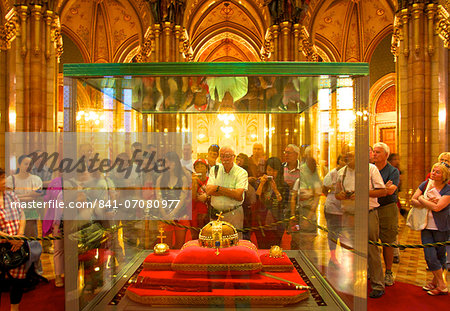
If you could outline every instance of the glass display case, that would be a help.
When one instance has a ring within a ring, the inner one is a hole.
[[[182,189],[174,197],[183,199],[185,210],[173,214],[138,207],[116,212],[101,224],[107,231],[99,245],[91,245],[80,237],[82,230],[92,230],[92,224],[73,219],[65,220],[66,310],[132,310],[139,309],[139,303],[126,301],[122,291],[127,282],[134,282],[144,259],[163,236],[171,249],[180,248],[185,242],[198,237],[198,229],[217,216],[199,209],[196,203],[198,181],[203,176],[197,160],[204,159],[210,175],[214,173],[214,163],[220,163],[234,152],[233,162],[245,169],[248,177],[243,208],[243,223],[237,222],[236,228],[241,229],[239,238],[249,240],[260,249],[268,249],[277,244],[297,263],[315,294],[288,308],[310,310],[326,305],[332,310],[365,310],[367,290],[368,146],[368,63],[311,63],[270,62],[266,63],[179,63],[119,64],[64,64],[64,131],[76,133],[77,155],[83,154],[82,147],[111,159],[119,157],[133,161],[146,160],[153,154],[154,170],[137,174],[132,185],[111,172],[102,173],[108,193],[114,191],[116,202],[151,202],[160,204],[165,174],[155,168],[174,163],[173,153],[183,166]],[[334,195],[335,187],[329,172],[347,165],[355,169],[355,183],[351,189],[344,189],[351,204],[339,202]],[[219,148],[225,146],[232,151],[222,155]],[[343,208],[352,204],[358,208]],[[251,303],[245,307],[260,307]]]

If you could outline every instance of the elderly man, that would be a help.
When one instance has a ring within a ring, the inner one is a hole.
[[[352,151],[347,153],[347,165],[338,171],[338,180],[336,186],[335,198],[341,201],[341,205],[344,211],[345,225],[350,234],[350,243],[354,243],[354,224],[352,220],[356,208],[355,203],[355,153]],[[369,208],[368,231],[368,239],[374,241],[378,241],[379,237],[379,225],[378,208],[379,204],[377,198],[381,197],[386,195],[386,189],[381,175],[374,164],[369,164]],[[370,276],[370,281],[372,290],[369,294],[369,298],[378,298],[384,295],[385,283],[383,279],[383,271],[380,253],[377,246],[369,244],[368,249],[368,272]]]
[[[300,151],[299,147],[293,144],[289,144],[285,149],[284,153],[285,161],[283,164],[284,168],[284,179],[289,186],[292,191],[295,182],[300,176],[300,166],[299,155]]]
[[[244,193],[248,188],[248,175],[245,170],[234,163],[235,153],[231,146],[225,146],[220,149],[220,157],[222,161],[222,164],[217,164],[211,168],[206,188],[206,193],[211,196],[212,213],[212,218],[216,218],[216,214],[221,212],[224,217],[224,220],[232,224],[238,229],[243,229],[244,213],[242,205],[244,198]]]
[[[181,166],[185,168],[187,170],[192,173],[194,171],[193,166],[192,154],[193,150],[192,149],[192,145],[189,143],[187,143],[183,145],[183,155],[181,161],[180,159]]]
[[[249,159],[249,172],[251,177],[255,177],[258,178],[264,175],[265,169],[265,164],[266,160],[265,158],[263,145],[260,143],[255,143],[253,146],[253,153],[251,157]]]
[[[397,189],[400,181],[400,177],[398,169],[389,164],[387,160],[391,149],[385,143],[379,142],[374,145],[373,158],[374,162],[380,173],[386,186],[387,194],[388,195],[378,198],[378,202],[380,205],[378,209],[380,232],[380,240],[385,243],[395,243],[398,235],[398,208],[396,203],[398,199],[398,193]],[[385,274],[385,286],[392,286],[394,283],[394,277],[392,271],[393,259],[394,255],[393,248],[389,247],[383,247],[383,255],[386,269]]]

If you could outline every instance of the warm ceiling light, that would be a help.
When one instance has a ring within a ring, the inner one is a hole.
[[[218,117],[218,119],[222,121],[226,125],[230,124],[228,123],[235,120],[235,118],[234,114],[219,114]]]

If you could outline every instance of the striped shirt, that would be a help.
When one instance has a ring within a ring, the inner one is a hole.
[[[290,189],[292,189],[296,181],[300,176],[300,162],[301,161],[297,160],[297,167],[291,170],[289,170],[287,163],[283,163],[284,169],[284,181],[288,184]]]
[[[17,208],[12,208],[12,202],[20,202],[14,192],[9,191],[5,191],[3,194],[3,203],[0,207],[0,231],[9,235],[18,235],[19,231],[21,219],[21,210]],[[9,273],[13,278],[20,279],[25,279],[26,277],[25,265],[20,266],[20,267],[10,270]]]

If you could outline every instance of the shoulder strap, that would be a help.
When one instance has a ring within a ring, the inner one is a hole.
[[[12,176],[13,187],[13,191],[15,191],[15,176],[14,175],[10,175]]]
[[[345,166],[343,174],[342,183],[342,187],[344,191],[345,192],[346,192],[345,188],[344,183],[346,177],[347,171],[347,166]]]

